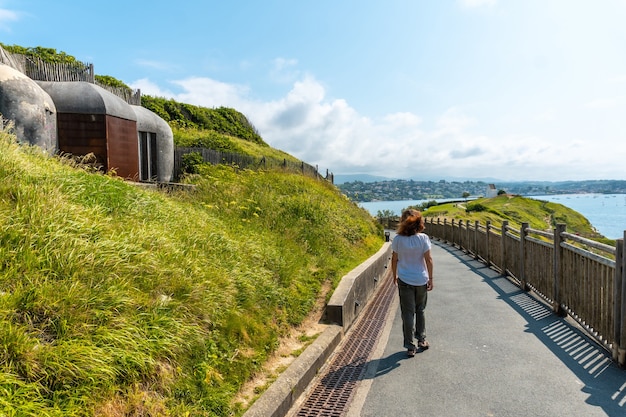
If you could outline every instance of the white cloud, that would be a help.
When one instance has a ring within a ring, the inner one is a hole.
[[[145,79],[139,80],[132,84],[132,88],[141,88],[143,93],[163,97],[170,97],[182,102],[209,107],[233,107],[246,115],[270,145],[293,155],[312,165],[317,165],[322,173],[327,169],[337,174],[356,173],[367,173],[395,178],[420,178],[425,179],[494,177],[504,180],[532,180],[592,179],[582,167],[596,166],[597,175],[604,175],[599,166],[609,172],[610,167],[621,167],[622,162],[619,150],[609,154],[597,152],[603,145],[594,140],[564,135],[549,138],[547,133],[519,133],[489,134],[481,121],[458,106],[451,107],[428,123],[433,128],[425,128],[423,118],[411,112],[400,112],[373,119],[359,114],[346,100],[329,98],[323,85],[313,77],[305,76],[292,84],[290,90],[281,98],[269,102],[250,99],[250,90],[247,86],[224,83],[209,78],[195,77],[171,82],[182,92],[165,90]],[[556,118],[555,112],[549,112],[546,119]]]
[[[175,94],[171,91],[162,89],[157,85],[146,78],[142,78],[131,83],[129,83],[129,87],[136,89],[140,89],[142,94],[151,95],[151,96],[160,97],[172,98]]]
[[[437,125],[439,129],[440,134],[457,133],[466,129],[475,124],[475,120],[465,114],[458,108],[452,107],[439,117],[437,121]]]
[[[225,83],[204,77],[192,77],[182,80],[173,81],[170,83],[182,90],[182,92],[176,93],[171,90],[164,89],[147,79],[141,79],[129,84],[130,88],[141,89],[142,93],[159,97],[173,98],[178,101],[190,104],[198,105],[206,107],[230,107],[235,108],[245,113],[244,109],[249,107],[251,102],[246,98],[249,90],[246,86]]]
[[[248,86],[225,83],[208,78],[198,77],[194,77],[172,82],[176,85],[183,89],[184,92],[177,95],[177,99],[181,102],[209,107],[218,107],[223,106],[227,107],[240,108],[247,102],[247,97],[249,90]]]

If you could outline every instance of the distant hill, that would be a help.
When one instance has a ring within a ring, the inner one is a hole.
[[[494,198],[483,198],[464,203],[446,203],[429,207],[424,212],[426,217],[445,218],[452,220],[468,221],[472,222],[478,221],[484,224],[488,221],[496,227],[500,226],[503,220],[509,221],[509,225],[516,228],[520,227],[523,222],[528,222],[531,228],[541,230],[550,231],[559,223],[566,224],[568,232],[577,234],[583,237],[612,245],[613,241],[601,235],[593,226],[588,219],[578,212],[561,204],[533,199],[519,196],[502,195]]]
[[[352,200],[361,202],[374,201],[391,201],[454,198],[462,197],[467,193],[472,196],[484,196],[487,192],[488,182],[478,181],[448,181],[444,180],[434,181],[394,180],[389,179],[382,181],[368,181],[358,180],[341,182],[335,181],[340,190]],[[497,190],[502,190],[508,194],[514,194],[527,196],[540,195],[596,193],[601,194],[626,194],[626,181],[620,180],[589,180],[587,181],[569,181],[557,182],[539,181],[517,182],[493,182]]]
[[[342,184],[350,182],[354,182],[359,181],[365,183],[370,183],[383,181],[394,180],[391,178],[380,176],[375,176],[367,174],[334,174],[334,180],[335,184]]]

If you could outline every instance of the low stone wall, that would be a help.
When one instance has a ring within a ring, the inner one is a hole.
[[[326,319],[330,322],[342,326],[345,332],[347,331],[361,311],[366,305],[369,299],[390,268],[391,248],[391,244],[387,241],[378,252],[356,268],[343,277],[340,283],[334,292],[326,307]]]

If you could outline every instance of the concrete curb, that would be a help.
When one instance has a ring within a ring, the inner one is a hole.
[[[391,243],[384,243],[378,252],[359,265],[343,277],[333,293],[326,307],[326,318],[332,323],[341,325],[346,332],[356,319],[365,308],[371,296],[376,290],[387,272],[387,265],[390,261],[391,255]]]
[[[270,387],[245,413],[243,417],[281,417],[286,415],[298,397],[302,394],[343,338],[343,327],[331,324],[278,378]]]

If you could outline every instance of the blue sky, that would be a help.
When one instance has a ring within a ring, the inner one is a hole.
[[[50,47],[94,64],[96,74],[114,76],[142,92],[208,107],[230,106],[244,113],[270,145],[336,174],[364,173],[395,178],[436,179],[495,178],[503,180],[547,180],[626,179],[626,0],[344,0],[186,1],[136,0],[99,2],[23,0],[0,0],[0,43]]]

